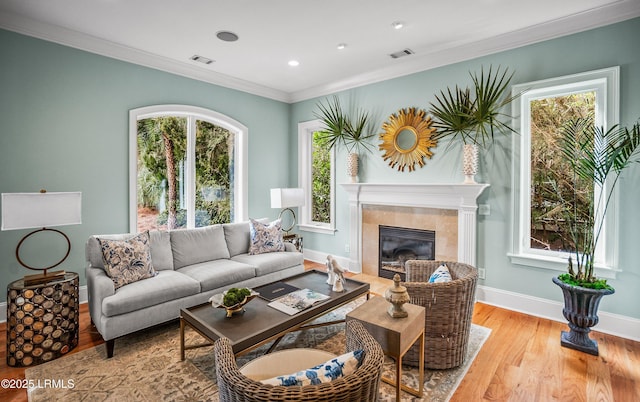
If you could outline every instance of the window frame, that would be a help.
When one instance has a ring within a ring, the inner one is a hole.
[[[233,217],[234,222],[248,221],[248,128],[239,122],[223,114],[204,108],[187,105],[154,105],[129,110],[129,230],[133,233],[137,232],[137,122],[144,119],[165,116],[187,117],[187,152],[190,156],[195,154],[195,144],[196,120],[203,120],[226,129],[235,134],[234,159]],[[186,201],[189,211],[195,211],[195,166],[188,157],[187,168],[192,178],[186,185]],[[191,212],[187,221],[187,228],[195,228],[195,214]]]
[[[516,85],[512,86],[512,95],[521,95],[512,104],[513,127],[518,128],[519,135],[513,135],[512,184],[513,205],[512,210],[512,250],[508,255],[513,264],[559,271],[566,271],[568,257],[576,258],[568,252],[563,252],[534,249],[530,247],[531,199],[530,195],[531,163],[530,101],[581,92],[595,91],[596,95],[596,124],[607,129],[619,123],[619,66]],[[617,255],[616,245],[618,221],[616,192],[615,191],[608,210],[603,233],[596,251],[595,272],[599,277],[615,279]]]
[[[335,148],[331,149],[330,154],[331,164],[330,219],[330,223],[318,222],[312,220],[312,158],[313,133],[322,130],[323,126],[321,120],[311,120],[313,121],[302,122],[298,124],[298,163],[299,169],[298,186],[304,189],[305,203],[299,210],[299,222],[297,226],[303,231],[327,234],[334,234],[336,230],[335,221]]]

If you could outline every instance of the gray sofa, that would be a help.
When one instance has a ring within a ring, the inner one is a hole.
[[[210,297],[231,287],[255,287],[304,272],[303,257],[292,244],[285,243],[286,251],[252,255],[248,254],[250,243],[250,226],[248,222],[209,226],[202,228],[150,232],[150,247],[152,263],[159,275],[128,284],[115,290],[114,283],[104,269],[101,248],[97,238],[119,240],[127,240],[135,234],[97,235],[91,236],[86,244],[88,302],[91,320],[106,342],[107,357],[113,357],[115,338],[178,318],[181,309],[207,302]]]

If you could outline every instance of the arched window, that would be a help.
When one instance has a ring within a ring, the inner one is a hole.
[[[213,224],[247,220],[247,146],[248,128],[227,116],[204,108],[182,105],[157,105],[130,110],[130,231],[135,232],[151,229],[174,229],[184,227],[192,228]]]

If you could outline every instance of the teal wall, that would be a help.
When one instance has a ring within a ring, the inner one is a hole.
[[[317,98],[290,105],[0,30],[0,173],[0,192],[38,191],[41,187],[53,191],[83,191],[83,224],[62,228],[72,240],[72,254],[62,268],[80,273],[84,286],[84,242],[90,234],[128,231],[128,110],[142,106],[173,103],[205,107],[232,117],[249,128],[249,215],[275,217],[277,212],[269,208],[269,188],[297,184],[297,123],[312,119]],[[339,94],[345,102],[354,102],[374,114],[380,123],[399,109],[412,106],[427,108],[435,93],[445,87],[469,82],[468,72],[490,64],[506,66],[516,71],[513,83],[521,83],[619,65],[621,69],[621,122],[628,126],[640,118],[640,18],[629,21],[472,60],[346,91]],[[511,242],[511,140],[505,136],[481,155],[479,181],[491,183],[491,187],[481,196],[480,201],[491,205],[491,215],[478,217],[478,266],[486,268],[487,278],[481,284],[498,289],[559,301],[561,292],[550,281],[555,272],[512,265],[507,256]],[[640,267],[635,252],[640,236],[637,229],[640,225],[640,165],[625,173],[621,185],[619,267],[623,272],[610,282],[616,289],[616,294],[603,300],[601,310],[640,319]],[[459,150],[440,145],[426,166],[414,172],[398,172],[388,167],[378,151],[364,157],[361,166],[363,182],[441,183],[461,181]],[[334,236],[304,232],[305,248],[347,257],[344,247],[349,238],[347,194],[337,185],[337,231]],[[0,287],[29,273],[16,262],[13,250],[26,231],[0,232]],[[343,155],[338,154],[337,183],[347,182]],[[45,260],[50,250],[28,250],[30,257]]]
[[[127,232],[129,228],[128,194],[128,114],[130,109],[157,104],[184,104],[207,108],[231,117],[249,128],[249,216],[254,217],[277,217],[277,211],[269,207],[269,188],[286,186],[290,169],[288,131],[290,105],[284,103],[127,63],[6,31],[0,30],[0,169],[0,192],[33,192],[45,187],[49,191],[83,191],[82,225],[60,227],[70,238],[72,246],[71,256],[60,266],[64,270],[80,272],[82,285],[86,284],[84,276],[84,243],[91,234]],[[16,245],[28,230],[0,231],[0,289],[5,289],[8,283],[32,272],[19,265],[14,255]],[[49,250],[25,249],[23,253],[32,262],[48,263]],[[6,300],[6,293],[2,290],[0,300]]]
[[[440,89],[457,84],[467,85],[470,81],[468,71],[479,71],[481,66],[507,66],[516,72],[512,84],[523,83],[619,65],[621,73],[620,116],[622,125],[632,125],[640,116],[640,18],[629,21],[504,52],[338,93],[345,104],[353,102],[377,116],[380,123],[399,109],[413,106],[426,109]],[[511,218],[511,138],[503,137],[491,148],[481,153],[479,182],[491,183],[491,187],[483,193],[479,201],[490,205],[491,215],[478,217],[478,266],[486,268],[486,279],[480,284],[503,290],[557,301],[561,301],[561,291],[550,281],[558,272],[512,265],[506,254],[510,252],[512,223]],[[640,319],[640,264],[636,253],[640,238],[640,166],[636,166],[626,172],[619,188],[621,196],[619,246],[620,251],[618,268],[623,271],[611,283],[616,289],[616,295],[603,299],[601,310]],[[442,144],[435,148],[435,155],[424,167],[413,172],[398,172],[390,168],[382,159],[379,150],[367,156],[361,166],[362,182],[395,183],[426,183],[461,182],[459,149]],[[305,248],[347,257],[344,246],[349,240],[347,193],[337,185],[337,231],[334,236],[304,232]],[[295,134],[298,122],[312,120],[314,108],[319,98],[293,104],[289,130]],[[337,183],[347,183],[343,153],[337,156]],[[291,158],[296,159],[296,152],[292,149]],[[297,181],[297,176],[291,178],[293,184]]]

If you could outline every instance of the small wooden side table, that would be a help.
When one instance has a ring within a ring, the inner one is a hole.
[[[401,383],[402,375],[402,358],[417,340],[420,340],[420,356],[424,357],[424,349],[425,307],[409,304],[403,306],[408,312],[408,317],[400,318],[393,318],[387,314],[388,303],[383,297],[374,297],[347,314],[346,320],[359,320],[363,325],[381,345],[385,354],[393,358],[396,363],[396,380],[382,377],[383,381],[396,387],[396,400],[400,401],[400,391],[403,390],[418,397],[422,397],[424,378],[424,358],[419,360],[419,389],[413,389]]]
[[[78,274],[74,272],[67,272],[64,277],[44,283],[25,286],[23,279],[10,283],[7,288],[7,366],[27,367],[32,366],[55,359],[69,352],[78,344],[79,336],[79,281]]]

